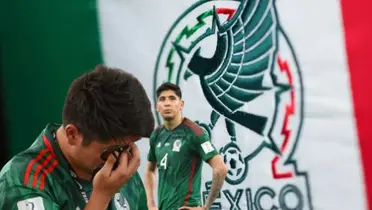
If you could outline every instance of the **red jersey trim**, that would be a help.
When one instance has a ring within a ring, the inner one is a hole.
[[[188,127],[194,132],[196,136],[200,136],[204,134],[204,131],[199,125],[192,121],[188,119],[185,119],[183,122],[184,125]]]
[[[45,179],[48,174],[52,172],[58,164],[58,159],[57,161],[56,156],[52,147],[49,141],[45,135],[43,137],[43,141],[47,148],[44,149],[40,151],[36,157],[31,160],[27,166],[26,171],[24,177],[24,184],[27,185],[31,184],[30,181],[30,177],[33,171],[32,169],[35,164],[37,165],[33,174],[32,183],[32,187],[36,188],[37,187],[38,179],[40,176],[40,181],[39,190],[43,190],[45,186]],[[40,162],[45,155],[47,155],[45,159],[41,162]],[[50,165],[48,164],[51,163]],[[41,172],[41,177],[40,175]]]
[[[197,161],[197,157],[194,157],[192,161],[192,167],[189,180],[188,187],[188,192],[185,198],[184,202],[184,206],[187,206],[193,190],[193,181],[195,174],[196,167]]]

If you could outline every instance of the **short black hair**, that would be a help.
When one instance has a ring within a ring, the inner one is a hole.
[[[161,93],[164,91],[170,90],[174,91],[177,96],[181,99],[182,99],[182,92],[179,86],[173,83],[169,82],[166,82],[164,83],[158,87],[157,92],[156,90],[157,98],[161,95]]]
[[[144,88],[137,78],[131,74],[121,69],[113,68],[109,68],[103,65],[97,65],[95,69],[82,75],[73,81],[68,91],[63,110],[62,119],[63,117],[63,125],[72,124],[76,126],[82,134],[84,138],[84,144],[88,144],[93,140],[97,140],[105,143],[111,139],[131,135],[138,135],[142,137],[149,137],[154,127],[154,118],[151,109],[151,104]]]

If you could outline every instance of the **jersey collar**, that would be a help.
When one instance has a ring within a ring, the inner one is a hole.
[[[52,147],[48,149],[50,149],[52,150],[60,164],[64,169],[69,170],[69,165],[60,148],[56,140],[56,136],[55,136],[57,129],[62,125],[54,123],[49,123],[44,130],[43,135],[44,143],[48,148],[48,144]]]

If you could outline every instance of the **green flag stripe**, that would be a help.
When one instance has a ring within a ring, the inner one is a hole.
[[[100,49],[100,42],[97,11],[97,5],[95,0],[64,1],[60,0],[50,1],[44,0],[22,1],[4,1],[0,2],[1,44],[2,56],[1,61],[3,70],[2,77],[4,96],[7,99],[5,103],[10,151],[10,156],[29,146],[48,121],[60,122],[62,109],[65,95],[72,80],[83,72],[87,71],[103,61]],[[42,110],[38,108],[42,103],[44,108],[46,103],[48,108]]]

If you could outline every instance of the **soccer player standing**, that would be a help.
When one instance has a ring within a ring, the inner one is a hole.
[[[148,162],[145,173],[145,185],[147,196],[147,205],[150,210],[158,209],[163,210],[188,209],[209,209],[219,193],[227,173],[227,168],[222,159],[211,142],[208,135],[204,132],[202,128],[188,118],[182,116],[182,111],[184,104],[181,91],[177,85],[170,83],[163,83],[157,90],[157,110],[161,115],[165,123],[154,130],[150,138],[150,147],[148,155]],[[203,161],[207,162],[213,169],[213,177],[211,189],[207,199],[203,207],[201,207],[200,195],[201,185],[201,173]],[[155,204],[154,193],[156,178],[156,168],[159,172],[158,195],[158,208]]]
[[[70,87],[64,104],[62,117],[63,125],[49,123],[29,148],[12,158],[0,172],[0,209],[13,210],[61,210],[107,210],[147,210],[145,189],[140,177],[136,171],[140,163],[139,151],[134,142],[143,137],[149,137],[154,127],[154,121],[150,102],[146,93],[140,82],[132,75],[121,70],[108,68],[104,66],[97,66],[95,70],[89,72],[74,80]]]

